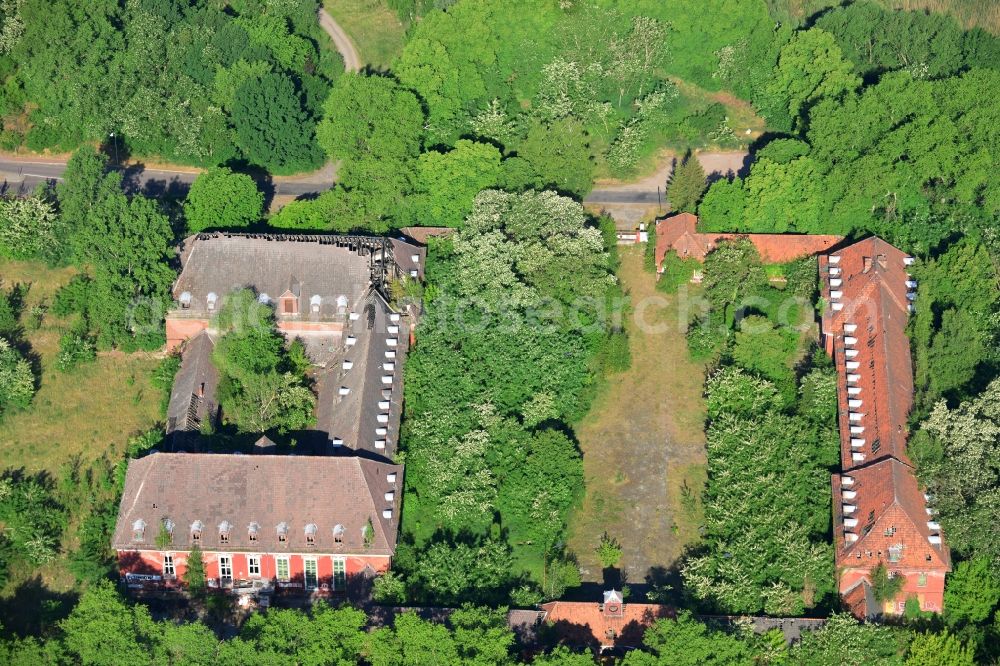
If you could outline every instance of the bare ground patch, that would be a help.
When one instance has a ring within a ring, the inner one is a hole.
[[[704,409],[702,393],[704,367],[689,358],[683,334],[678,327],[676,298],[655,292],[655,277],[643,270],[643,252],[641,246],[623,250],[620,277],[634,308],[646,298],[666,299],[665,306],[644,310],[645,322],[667,324],[656,330],[640,330],[633,315],[627,321],[633,362],[629,371],[609,378],[587,417],[575,428],[584,454],[586,489],[584,501],[571,518],[569,547],[578,557],[585,581],[601,581],[602,572],[594,551],[604,531],[620,540],[624,553],[620,566],[630,582],[641,583],[652,567],[670,568],[687,544],[697,537],[698,505],[686,506],[685,493],[698,497],[704,477]]]

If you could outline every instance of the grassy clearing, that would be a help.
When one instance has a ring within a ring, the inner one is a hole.
[[[978,27],[995,34],[1000,34],[1000,5],[994,0],[872,0],[883,7],[911,11],[928,11],[952,16],[966,29]],[[840,0],[767,0],[769,12],[776,20],[789,21],[799,24],[823,9],[841,4]]]
[[[1000,35],[1000,5],[994,0],[876,0],[881,4],[887,7],[912,11],[926,10],[931,12],[947,14],[952,16],[965,28],[979,27],[992,33]]]
[[[159,361],[151,355],[102,354],[92,363],[86,364],[69,373],[58,372],[54,366],[60,336],[70,323],[46,314],[38,330],[27,330],[25,336],[42,368],[40,387],[29,409],[6,417],[0,424],[0,459],[5,467],[23,467],[30,471],[46,470],[56,474],[61,466],[78,456],[85,461],[94,460],[107,451],[122,452],[129,437],[155,425],[159,419],[162,392],[150,384],[150,374]],[[22,313],[22,325],[26,319],[25,315],[32,306],[50,303],[55,292],[73,276],[74,269],[50,269],[37,262],[0,262],[0,273],[3,277],[2,288],[8,289],[17,284],[29,285]]]
[[[387,7],[383,0],[326,0],[324,4],[328,12],[348,34],[357,48],[363,63],[375,69],[387,70],[402,50],[405,42],[405,28],[394,11]]]
[[[654,276],[643,270],[643,248],[625,248],[619,276],[632,304],[632,315],[627,320],[633,364],[627,372],[609,378],[589,413],[575,428],[584,454],[586,489],[584,501],[571,517],[569,546],[579,559],[584,580],[599,581],[602,573],[594,551],[605,530],[623,545],[622,569],[630,581],[640,584],[653,567],[670,567],[696,535],[700,509],[697,500],[704,482],[704,406],[702,395],[704,368],[689,358],[681,324],[680,297],[656,293]]]

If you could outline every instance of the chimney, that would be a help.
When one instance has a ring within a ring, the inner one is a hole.
[[[603,602],[601,606],[601,613],[604,618],[624,617],[624,605],[622,593],[617,590],[604,591],[603,598]]]
[[[199,398],[203,398],[205,394],[205,384],[203,381],[199,386],[197,394]]]
[[[872,268],[872,257],[866,256],[863,259],[863,273],[869,273]]]

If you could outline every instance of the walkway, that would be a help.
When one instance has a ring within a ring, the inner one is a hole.
[[[328,13],[325,9],[319,9],[319,16],[320,25],[330,37],[339,53],[341,54],[345,66],[345,70],[349,72],[358,72],[361,68],[361,60],[353,42],[347,34]]]

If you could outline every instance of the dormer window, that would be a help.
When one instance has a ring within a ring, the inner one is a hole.
[[[258,301],[260,304],[267,305],[270,303],[270,298],[267,293],[262,293],[258,295]]]
[[[190,528],[191,538],[192,542],[197,543],[201,541],[202,532],[204,528],[204,524],[199,520],[197,520],[192,523]]]
[[[230,535],[232,529],[232,525],[227,521],[222,521],[218,526],[219,534],[219,538],[221,543],[228,543]]]
[[[343,539],[345,531],[344,525],[338,524],[333,529],[334,542],[338,544],[343,543]]]
[[[396,482],[396,474],[397,473],[393,472],[386,475],[386,479],[388,483],[393,484]]]
[[[319,313],[320,311],[322,298],[318,295],[313,295],[310,299],[310,309],[312,313]]]
[[[214,311],[216,308],[218,297],[215,292],[209,292],[206,298],[207,309],[210,311]]]
[[[189,309],[191,305],[192,300],[192,296],[191,292],[185,291],[181,293],[181,294],[178,300],[182,309]]]
[[[311,523],[306,525],[304,531],[307,545],[315,545],[315,541],[316,535],[318,529],[316,524]]]
[[[248,534],[250,542],[257,542],[260,531],[260,525],[255,522],[251,522],[248,527]]]
[[[277,533],[277,537],[279,542],[283,543],[287,541],[288,530],[288,526],[286,522],[282,522],[278,524],[276,529]]]
[[[347,312],[348,302],[349,304],[348,298],[344,295],[339,295],[336,300],[337,313],[341,315],[345,314]]]
[[[284,315],[294,315],[298,313],[298,300],[293,296],[283,296],[281,299],[281,313]]]
[[[134,521],[132,526],[133,538],[134,541],[142,541],[146,525],[145,521],[141,519],[136,519],[138,520]]]

